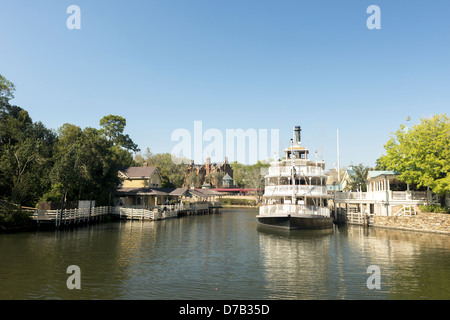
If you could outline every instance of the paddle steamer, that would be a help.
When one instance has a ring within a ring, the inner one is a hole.
[[[301,145],[301,128],[298,126],[294,128],[294,137],[291,141],[291,145],[284,150],[285,154],[285,159],[272,162],[265,177],[265,182],[264,203],[259,209],[258,222],[262,224],[267,225],[291,229],[324,229],[333,227],[333,219],[330,215],[330,211],[327,203],[328,198],[327,193],[325,169],[325,161],[309,160],[309,150],[305,147]]]

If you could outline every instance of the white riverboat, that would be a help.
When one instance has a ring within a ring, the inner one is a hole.
[[[285,159],[272,162],[265,179],[264,203],[259,209],[258,222],[262,224],[267,225],[292,229],[324,229],[333,227],[333,219],[330,215],[330,211],[327,204],[328,200],[326,182],[327,178],[325,174],[325,161],[313,161],[309,159],[309,150],[301,145],[301,127],[294,127],[294,139],[291,140],[291,146],[285,149]]]

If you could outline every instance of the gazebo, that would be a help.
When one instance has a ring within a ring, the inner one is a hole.
[[[223,177],[222,182],[222,186],[226,188],[232,187],[233,185],[233,178],[230,177],[228,173]]]

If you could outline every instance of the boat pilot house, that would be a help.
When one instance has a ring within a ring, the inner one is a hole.
[[[143,167],[130,167],[119,170],[119,176],[122,182],[120,187],[114,193],[115,196],[114,205],[117,206],[150,209],[160,206],[172,204],[191,203],[212,202],[219,201],[222,195],[220,193],[210,189],[167,188],[161,188],[162,179],[161,175],[156,167],[149,167],[145,163]]]

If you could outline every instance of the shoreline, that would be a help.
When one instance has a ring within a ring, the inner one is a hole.
[[[374,228],[405,231],[426,233],[444,235],[450,236],[450,214],[440,213],[434,213],[420,212],[413,216],[399,216],[401,217],[376,216],[374,223],[369,225],[369,228],[373,227]],[[25,232],[32,232],[40,229],[35,226],[18,226],[10,227],[0,226],[0,234],[7,234]],[[234,205],[228,204],[226,205],[222,205],[222,209],[232,209],[236,208],[257,209],[260,206],[239,204]]]
[[[421,229],[411,228],[405,227],[389,226],[373,224],[374,225],[369,226],[369,227],[382,229],[395,230],[405,231],[416,232],[427,233],[445,235],[450,236],[450,231],[433,230]]]
[[[427,233],[445,235],[450,236],[450,214],[438,213],[431,213],[421,212],[415,216],[393,217],[376,217],[376,219],[382,220],[382,224],[380,222],[369,225],[369,227],[384,229],[405,231]],[[223,208],[250,208],[257,209],[259,206],[241,205],[223,205]],[[418,228],[417,224],[421,225],[422,228]],[[447,229],[449,230],[442,230],[438,227]],[[436,223],[436,219],[441,220]],[[443,219],[445,223],[441,223]]]
[[[450,235],[450,214],[438,213],[418,212],[417,215],[411,216],[389,217],[384,217],[376,216],[374,222],[371,226],[380,228],[421,232]]]
[[[222,208],[252,208],[257,209],[258,207],[259,206],[245,205],[222,205]]]
[[[4,227],[0,226],[0,234],[7,234],[23,232],[30,232],[38,230],[37,228],[33,226],[27,227]]]

